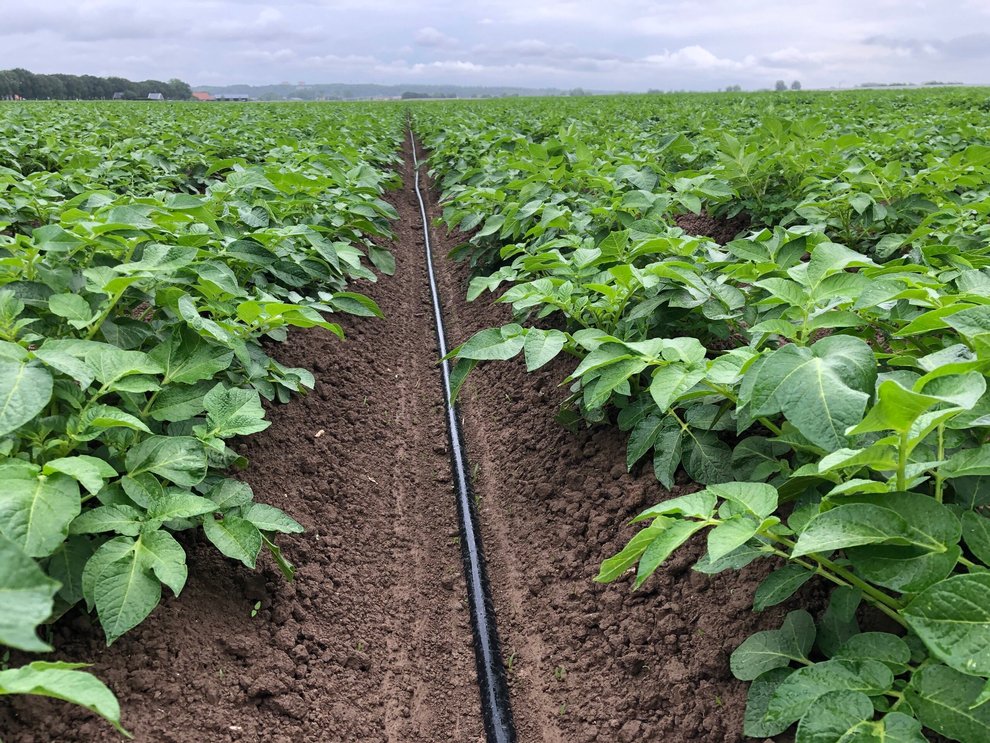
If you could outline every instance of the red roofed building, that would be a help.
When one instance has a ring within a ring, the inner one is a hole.
[[[212,101],[216,99],[209,93],[207,92],[193,92],[192,95],[193,99],[199,101]]]

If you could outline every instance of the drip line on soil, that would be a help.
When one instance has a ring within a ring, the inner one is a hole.
[[[451,454],[451,462],[456,486],[460,541],[468,595],[483,720],[488,743],[513,743],[516,739],[495,617],[482,547],[480,530],[467,471],[467,458],[456,403],[451,401],[451,369],[446,357],[448,350],[438,288],[434,270],[428,218],[420,187],[420,167],[413,132],[409,131],[415,177],[414,184],[422,221],[426,263],[441,365],[444,401]]]

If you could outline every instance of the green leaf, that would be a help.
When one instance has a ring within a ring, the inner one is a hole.
[[[250,486],[245,483],[229,478],[225,478],[207,492],[206,496],[216,504],[216,510],[220,511],[235,507],[245,506],[253,500],[253,493]]]
[[[244,511],[244,517],[263,532],[298,533],[302,533],[305,528],[278,508],[262,503],[254,503]]]
[[[747,681],[755,679],[773,669],[788,667],[792,662],[805,663],[815,640],[815,626],[811,615],[802,610],[789,612],[780,629],[758,632],[749,637],[730,655],[730,669],[736,678]]]
[[[0,533],[17,543],[30,557],[45,557],[55,551],[68,534],[68,526],[81,511],[79,487],[75,480],[64,475],[55,474],[47,477],[35,477],[28,479],[8,479],[0,490]]]
[[[90,441],[103,435],[106,429],[113,428],[125,428],[151,434],[150,429],[140,419],[117,408],[108,405],[98,404],[89,407],[80,417],[77,433],[74,438],[81,441]]]
[[[108,720],[120,733],[131,737],[121,725],[119,705],[113,693],[96,677],[80,670],[82,664],[36,661],[25,666],[0,671],[0,694],[25,694],[45,696],[69,702],[83,707]]]
[[[207,472],[207,457],[203,444],[193,437],[183,436],[170,437],[166,436],[151,436],[128,451],[125,460],[129,475],[133,478],[148,471],[182,486],[191,487],[202,481]]]
[[[754,598],[754,611],[760,611],[783,602],[789,598],[814,576],[813,572],[799,565],[788,563],[772,573],[763,580],[757,589]]]
[[[990,740],[990,703],[985,703],[975,708],[971,707],[979,697],[984,684],[984,680],[964,674],[942,665],[932,665],[921,668],[914,673],[908,686],[905,690],[905,698],[923,725],[950,739],[972,743]]]
[[[47,571],[49,576],[61,584],[57,595],[59,599],[69,606],[77,603],[83,598],[82,581],[82,575],[85,565],[94,552],[94,546],[88,538],[77,536],[70,536],[48,560]]]
[[[674,479],[677,468],[682,460],[682,450],[683,432],[680,426],[676,421],[672,420],[669,425],[660,431],[654,443],[654,453],[653,466],[655,475],[659,482],[669,490],[674,486]]]
[[[833,657],[838,653],[842,646],[860,631],[856,616],[856,612],[861,601],[861,593],[857,590],[843,585],[834,589],[831,595],[829,604],[818,623],[817,645],[819,650],[827,657]]]
[[[121,504],[99,506],[86,511],[73,520],[69,530],[71,534],[90,534],[108,532],[113,532],[134,537],[139,534],[143,523],[143,515],[141,511],[131,506]]]
[[[876,361],[872,350],[862,339],[838,335],[824,338],[809,349],[790,344],[770,353],[756,371],[751,401],[753,416],[765,416],[781,413],[813,444],[830,451],[847,446],[846,429],[858,423],[862,417],[876,378]]]
[[[722,499],[740,506],[761,521],[775,512],[778,504],[777,490],[769,485],[761,483],[737,482],[726,482],[709,486],[705,491]]]
[[[77,294],[55,294],[49,298],[49,310],[57,316],[67,319],[69,324],[74,328],[79,329],[86,327],[93,319],[94,313],[86,299]]]
[[[457,359],[484,360],[508,360],[515,356],[524,348],[525,338],[518,325],[509,325],[502,328],[492,328],[483,330],[473,336],[456,351]]]
[[[151,351],[149,355],[163,369],[163,385],[168,385],[172,383],[189,384],[204,380],[212,380],[216,375],[229,367],[233,358],[233,352],[222,346],[210,343],[187,327],[183,327],[170,335],[167,341]]]
[[[909,522],[900,514],[888,507],[880,500],[886,494],[865,494],[863,498],[870,497],[875,498],[880,502],[870,503],[864,502],[842,505],[820,514],[811,520],[799,537],[792,555],[796,557],[812,553],[826,553],[839,549],[861,545],[886,544],[917,547],[930,552],[944,552],[948,545],[936,524]]]
[[[108,561],[99,563],[99,570],[93,583],[93,591],[97,613],[109,646],[126,632],[142,622],[159,603],[161,596],[161,584],[158,578],[152,575],[147,563],[143,560],[137,543],[131,542],[127,549]]]
[[[226,438],[237,435],[247,435],[267,429],[272,424],[264,418],[265,412],[262,406],[259,393],[254,389],[227,388],[222,384],[217,384],[204,398],[204,405],[208,414],[206,428],[212,436]]]
[[[86,455],[78,455],[76,456],[54,459],[47,462],[43,469],[43,474],[48,475],[58,472],[69,476],[78,481],[90,494],[95,494],[101,490],[106,480],[117,476],[117,472],[110,464],[99,458]]]
[[[861,422],[849,430],[849,435],[857,435],[876,431],[891,430],[901,433],[909,431],[916,420],[931,407],[940,402],[939,398],[923,394],[907,389],[893,380],[884,380],[877,389],[878,401]]]
[[[198,416],[205,411],[204,397],[214,386],[210,382],[205,381],[192,385],[174,384],[166,386],[156,398],[148,413],[155,421],[167,421],[171,422],[182,421]]]
[[[879,741],[871,733],[875,727],[872,722],[874,715],[874,707],[869,697],[862,692],[841,690],[826,693],[820,696],[799,722],[794,743],[837,743],[841,741]]]
[[[973,511],[965,511],[962,516],[962,524],[963,538],[967,546],[976,557],[986,565],[990,565],[990,519]]]
[[[703,520],[708,519],[713,515],[716,502],[716,497],[709,490],[692,493],[666,500],[647,509],[633,519],[633,523],[663,515],[677,514]]]
[[[654,375],[649,388],[650,393],[660,410],[667,411],[679,397],[687,392],[706,376],[706,370],[702,368],[690,368],[680,364],[670,364],[670,365],[658,368]]]
[[[791,723],[770,722],[766,718],[767,707],[777,687],[792,673],[792,669],[785,667],[777,667],[762,674],[751,683],[748,694],[744,718],[744,734],[749,737],[760,738],[766,738],[778,735],[790,727]]]
[[[708,485],[727,481],[732,478],[731,449],[712,432],[690,429],[687,434],[681,436],[683,450],[682,463],[688,475],[697,482]]]
[[[232,515],[228,515],[221,520],[217,520],[210,514],[204,518],[203,525],[204,531],[207,537],[217,548],[220,552],[226,556],[240,561],[248,567],[253,569],[262,544],[262,535],[256,526],[246,519]]]
[[[146,516],[147,520],[160,522],[194,517],[217,510],[217,507],[213,500],[185,491],[172,489],[151,498]]]
[[[167,585],[177,597],[180,594],[185,584],[187,578],[186,555],[184,550],[170,533],[160,530],[156,530],[144,533],[136,546],[138,558],[146,569],[150,569],[161,583]]]
[[[53,599],[59,588],[59,584],[45,575],[44,571],[12,540],[0,534],[0,564],[3,568],[0,572],[0,644],[30,652],[45,652],[51,650],[50,646],[37,637],[36,627],[50,618],[53,606]]]
[[[954,669],[966,674],[990,676],[990,603],[986,600],[990,592],[990,572],[952,576],[926,589],[901,611],[910,627],[922,640],[935,656]]]
[[[706,526],[703,522],[676,520],[649,544],[640,558],[633,590],[638,589],[675,550],[682,545],[695,533]]]
[[[884,663],[896,674],[900,674],[906,670],[911,658],[911,652],[906,642],[901,638],[895,635],[883,632],[865,632],[851,635],[833,655],[834,659],[857,660],[874,660]]]
[[[725,520],[709,532],[707,537],[708,555],[710,560],[716,561],[745,544],[756,534],[760,526],[760,522],[750,517],[743,515],[737,515]]]
[[[14,431],[37,416],[46,406],[51,398],[53,387],[52,375],[43,367],[4,360],[0,360],[0,436],[4,436]]]
[[[527,330],[524,346],[524,354],[527,370],[531,372],[543,366],[557,356],[564,347],[567,337],[564,333],[554,329],[546,330],[532,327]]]
[[[820,698],[829,692],[842,691],[860,692],[868,696],[875,696],[890,690],[893,684],[893,674],[886,665],[873,660],[860,661],[830,660],[799,668],[777,687],[768,705],[768,719],[791,722],[799,720],[810,710],[817,705]]]

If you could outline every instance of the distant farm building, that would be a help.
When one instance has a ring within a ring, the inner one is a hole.
[[[159,92],[153,92],[148,94],[148,100],[160,100],[158,101],[164,100],[164,95]]]
[[[230,94],[218,94],[214,99],[218,101],[227,102],[249,101],[250,99],[249,95],[245,93],[232,93]]]
[[[207,92],[193,92],[191,97],[195,100],[204,102],[216,100],[213,95]]]
[[[112,99],[115,100],[124,100],[126,96],[125,92],[119,91],[114,93]]]

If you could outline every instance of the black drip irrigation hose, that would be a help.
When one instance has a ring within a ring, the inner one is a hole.
[[[513,743],[516,739],[512,717],[507,682],[501,657],[500,646],[481,542],[481,536],[467,469],[467,459],[456,403],[451,401],[450,363],[442,359],[441,368],[452,467],[455,478],[459,519],[460,543],[467,587],[484,726],[488,743]],[[426,260],[439,350],[441,359],[447,355],[448,351],[440,300],[433,264],[428,218],[420,187],[419,163],[414,138],[410,130],[415,176],[414,184],[422,221]]]

